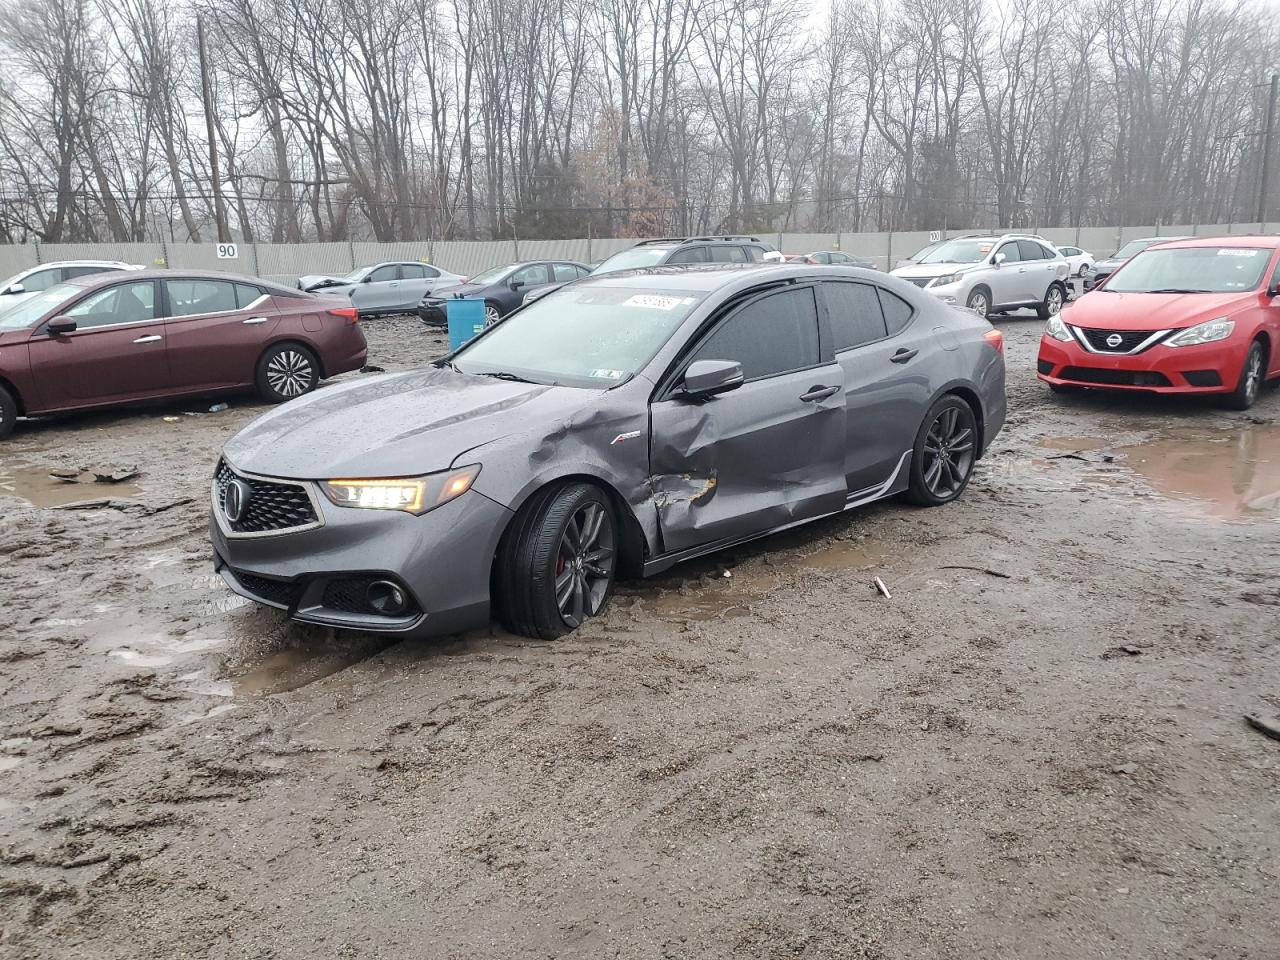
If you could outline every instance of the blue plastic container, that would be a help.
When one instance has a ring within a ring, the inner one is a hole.
[[[451,351],[458,349],[484,329],[485,317],[485,304],[483,298],[448,298],[445,303],[448,334]]]

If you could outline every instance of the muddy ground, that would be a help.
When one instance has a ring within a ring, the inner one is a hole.
[[[1274,958],[1280,955],[1280,745],[1243,725],[1242,712],[1280,708],[1280,397],[1272,390],[1248,416],[1195,404],[1095,395],[1063,402],[1032,377],[1038,322],[1008,319],[1011,420],[960,503],[930,511],[887,502],[621,588],[607,615],[560,643],[531,642],[493,630],[431,642],[398,643],[301,627],[231,596],[211,570],[205,524],[208,477],[223,439],[262,410],[244,397],[219,414],[202,402],[22,424],[0,453],[0,956],[16,958],[545,958]],[[442,352],[444,342],[407,319],[370,322],[371,362],[395,370]],[[49,470],[139,466],[140,476],[121,485],[54,485]],[[87,497],[110,501],[88,510],[53,506]]]

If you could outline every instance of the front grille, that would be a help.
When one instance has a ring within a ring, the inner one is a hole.
[[[1099,352],[1116,353],[1124,354],[1134,350],[1147,339],[1151,337],[1154,331],[1120,331],[1075,327],[1093,349]],[[1120,337],[1120,343],[1113,345],[1108,343],[1108,339],[1116,336]]]
[[[298,483],[273,481],[242,476],[231,469],[225,460],[220,460],[215,475],[213,498],[215,509],[232,532],[242,534],[278,532],[315,524],[319,521],[306,489]],[[224,508],[227,488],[233,479],[238,479],[247,484],[250,492],[242,515],[238,521],[228,520]]]
[[[1059,377],[1064,380],[1105,385],[1154,387],[1171,385],[1169,379],[1161,373],[1148,371],[1115,370],[1089,367],[1068,366],[1060,372]]]
[[[374,612],[367,600],[368,587],[378,578],[365,577],[361,578],[340,579],[330,580],[325,587],[322,600],[323,606],[330,609],[356,614],[368,614]]]
[[[915,285],[922,288],[926,287],[931,283],[934,278],[905,278]]]
[[[230,572],[245,591],[266,602],[288,608],[292,606],[299,594],[300,585],[294,582],[276,580],[229,568]]]

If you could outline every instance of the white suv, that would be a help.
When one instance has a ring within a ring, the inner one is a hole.
[[[1007,234],[1000,236],[968,236],[944,241],[923,255],[919,261],[893,270],[892,274],[912,282],[946,303],[969,308],[982,315],[1023,308],[1034,308],[1042,319],[1057,315],[1066,300],[1066,282],[1071,270],[1068,262],[1049,241],[1031,235]]]

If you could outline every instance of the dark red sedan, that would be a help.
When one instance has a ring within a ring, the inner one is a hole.
[[[312,391],[321,379],[363,367],[368,349],[354,309],[343,299],[318,296],[257,279],[217,273],[157,270],[91,275],[61,283],[0,312],[0,440],[8,436],[18,416],[109,406],[141,400],[254,388],[266,402],[278,403]]]

